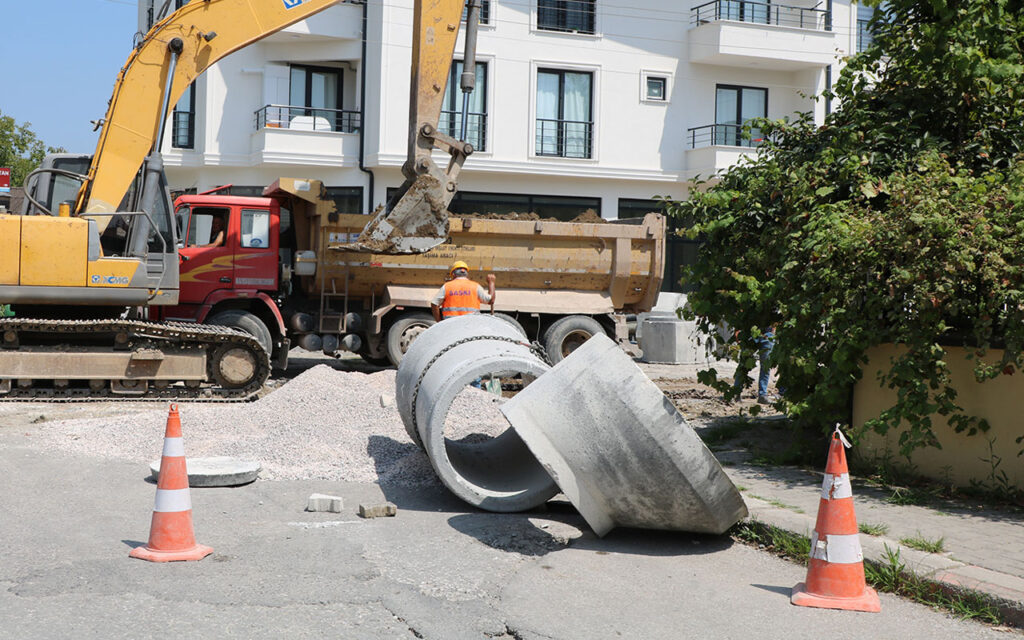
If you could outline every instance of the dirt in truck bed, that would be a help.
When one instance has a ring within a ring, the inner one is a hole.
[[[454,217],[459,218],[473,218],[493,220],[514,220],[563,222],[564,220],[549,217],[545,218],[535,213],[523,213],[513,212],[505,214],[490,213],[450,214]],[[607,222],[594,209],[589,209],[568,222],[581,223],[603,223]]]

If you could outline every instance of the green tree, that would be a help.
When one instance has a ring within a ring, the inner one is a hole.
[[[30,128],[30,123],[17,124],[13,117],[4,115],[0,111],[0,166],[11,168],[11,187],[23,186],[25,177],[33,170],[38,167],[47,153],[56,153],[65,151],[61,148],[47,147]]]
[[[1024,367],[1024,162],[1024,6],[1021,0],[888,0],[873,19],[874,46],[849,60],[830,96],[840,107],[818,127],[808,113],[787,121],[756,121],[767,139],[755,159],[733,168],[716,183],[694,189],[688,202],[669,203],[670,214],[696,221],[687,233],[704,238],[699,261],[683,277],[695,287],[690,306],[708,332],[723,323],[742,330],[740,367],[744,372],[755,365],[749,340],[765,327],[776,325],[778,342],[772,356],[785,390],[787,408],[799,423],[825,426],[847,419],[850,388],[859,378],[868,348],[883,343],[899,343],[906,348],[883,372],[881,382],[897,391],[897,402],[868,426],[882,433],[901,423],[910,428],[901,438],[902,451],[936,443],[932,417],[937,414],[957,430],[973,433],[988,427],[957,405],[942,347],[963,344],[978,358],[975,375],[981,381]],[[992,347],[1006,347],[1001,362],[986,366],[979,357]],[[701,379],[734,397],[732,386],[707,370]]]

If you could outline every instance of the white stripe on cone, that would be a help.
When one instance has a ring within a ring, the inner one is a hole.
[[[849,475],[848,473],[841,474],[837,476],[827,473],[824,476],[821,493],[821,497],[826,500],[849,498],[853,496]]]
[[[159,512],[179,512],[188,511],[192,509],[189,488],[174,490],[158,489],[156,493],[155,506],[154,511]]]
[[[185,452],[182,438],[178,437],[168,437],[164,439],[163,454],[162,452],[163,457],[185,457]]]
[[[846,535],[826,535],[824,539],[819,539],[818,532],[814,531],[811,541],[811,548],[810,557],[836,564],[854,564],[862,562],[863,556],[858,534]]]

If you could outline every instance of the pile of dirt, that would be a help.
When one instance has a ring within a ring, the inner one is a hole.
[[[489,213],[485,214],[478,213],[460,214],[452,214],[452,216],[457,218],[474,219],[501,220],[513,220],[530,221],[547,220],[556,221],[558,220],[542,218],[537,213],[523,213],[513,212],[506,214]]]
[[[499,220],[542,221],[555,222],[565,222],[557,218],[547,217],[542,217],[535,213],[523,213],[513,212],[505,214],[489,213],[452,214],[453,217],[459,218],[476,219]],[[578,216],[569,221],[575,223],[603,223],[607,222],[594,209],[589,209]]]
[[[606,222],[594,209],[588,209],[570,222],[579,223],[604,223]]]
[[[395,486],[441,486],[425,454],[409,439],[395,405],[381,400],[395,395],[395,370],[386,370],[371,374],[340,371],[321,364],[302,373],[281,388],[252,403],[222,404],[180,404],[184,444],[189,457],[229,456],[261,463],[261,478],[271,480],[323,479],[336,481],[369,482]],[[166,406],[130,413],[50,422],[31,439],[36,447],[78,454],[143,462],[159,459],[167,414]],[[447,438],[471,441],[503,432],[509,425],[498,410],[495,395],[469,389],[457,397],[448,414]]]

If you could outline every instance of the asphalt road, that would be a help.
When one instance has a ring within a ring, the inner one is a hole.
[[[31,447],[32,432],[45,424],[11,423],[0,417],[0,638],[291,638],[592,640],[596,639],[767,638],[834,640],[845,638],[1007,638],[1007,634],[883,594],[880,615],[798,608],[789,604],[790,588],[805,577],[803,568],[724,538],[618,529],[602,540],[595,537],[568,503],[553,502],[542,511],[506,516],[475,511],[443,490],[383,493],[377,485],[262,481],[235,489],[192,489],[196,538],[216,551],[201,562],[154,564],[128,558],[129,549],[146,542],[155,490],[144,465],[109,460],[52,456]],[[344,514],[304,513],[307,495],[318,492],[344,496]],[[363,521],[356,514],[359,503],[385,499],[399,505],[398,517]]]

